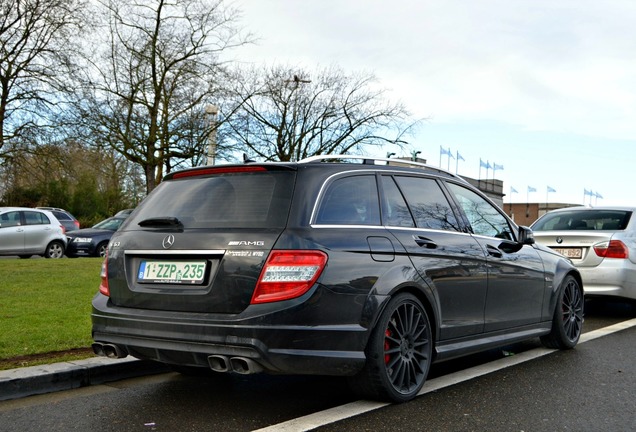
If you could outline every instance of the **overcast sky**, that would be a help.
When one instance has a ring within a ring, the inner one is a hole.
[[[237,0],[233,3],[243,11],[242,25],[260,39],[256,44],[232,53],[238,60],[258,64],[282,64],[310,70],[335,64],[348,72],[373,73],[394,101],[402,101],[416,118],[426,118],[412,139],[414,149],[432,165],[440,165],[440,147],[464,158],[464,162],[442,156],[441,167],[465,176],[486,178],[486,170],[480,167],[480,159],[504,168],[496,171],[496,178],[504,181],[505,202],[560,202],[602,205],[636,205],[636,19],[636,0],[548,0],[463,0]],[[370,155],[384,157],[391,148],[369,149]],[[584,195],[584,189],[603,197]]]

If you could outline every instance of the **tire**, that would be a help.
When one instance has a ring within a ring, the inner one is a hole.
[[[543,345],[549,348],[560,349],[571,349],[578,343],[582,330],[584,310],[584,297],[582,287],[575,278],[571,276],[567,276],[561,284],[558,295],[552,322],[552,328],[550,333],[540,338]]]
[[[98,257],[104,258],[105,257],[108,245],[108,242],[103,242],[99,244],[98,244],[95,250],[95,256]]]
[[[51,258],[58,259],[63,257],[65,249],[63,243],[57,241],[53,241],[47,245],[44,256],[46,258]]]
[[[361,397],[394,402],[406,402],[417,396],[425,381],[431,364],[433,341],[429,319],[421,302],[413,295],[406,293],[400,293],[390,300],[372,332],[366,348],[367,361],[362,371],[349,379],[351,389]]]

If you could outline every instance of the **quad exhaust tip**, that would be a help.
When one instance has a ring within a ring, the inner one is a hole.
[[[117,345],[113,344],[107,344],[99,342],[96,342],[91,345],[94,353],[99,356],[101,356],[115,359],[127,357],[128,354],[126,349]]]
[[[244,375],[258,373],[263,370],[262,366],[253,360],[248,358],[240,357],[231,357],[220,355],[212,355],[208,357],[208,362],[211,369],[217,372],[232,372]]]

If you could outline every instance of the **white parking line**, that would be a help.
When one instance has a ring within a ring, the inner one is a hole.
[[[360,400],[301,417],[253,431],[254,432],[304,432],[322,426],[352,417],[390,405],[386,403]],[[425,394],[515,365],[547,355],[558,350],[543,348],[537,348],[464,370],[426,381],[424,386],[418,395]],[[579,343],[583,343],[623,330],[636,326],[636,318],[582,334]]]

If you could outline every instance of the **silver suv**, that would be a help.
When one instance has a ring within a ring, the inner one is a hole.
[[[46,210],[17,207],[0,207],[0,255],[17,255],[21,258],[28,258],[34,255],[40,255],[49,258],[63,258],[66,245],[65,229],[62,225],[50,211]]]

